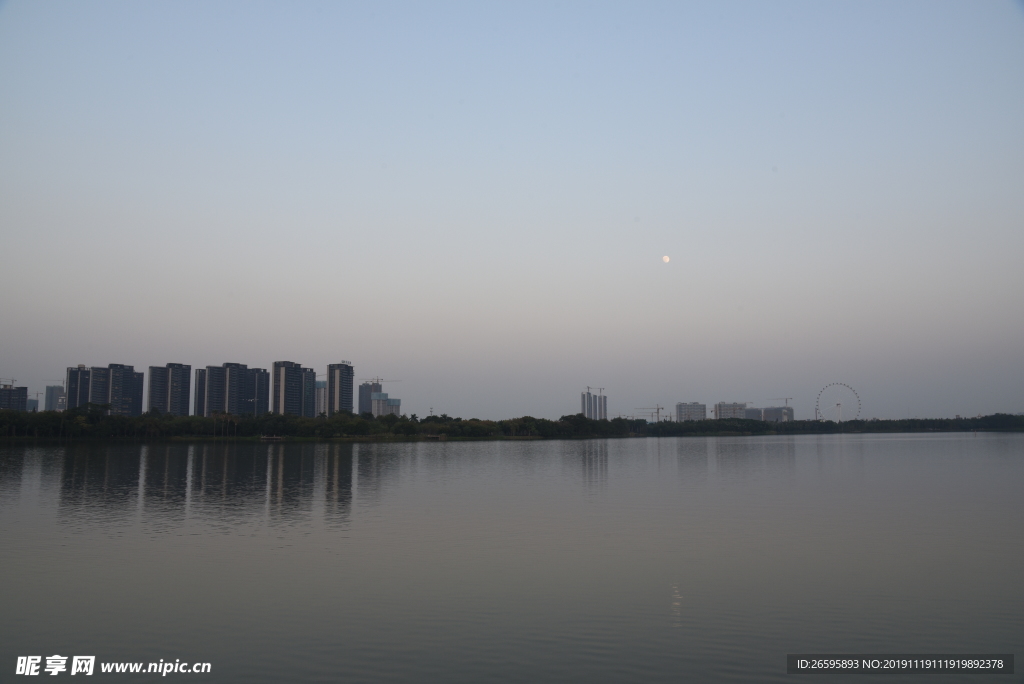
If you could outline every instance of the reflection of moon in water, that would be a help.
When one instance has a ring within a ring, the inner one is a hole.
[[[668,263],[670,260],[669,256],[665,255],[667,256],[663,256],[662,259],[664,263]]]

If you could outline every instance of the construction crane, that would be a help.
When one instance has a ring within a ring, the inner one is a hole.
[[[785,400],[785,406],[788,407],[788,401],[793,400],[793,398],[791,397],[782,397],[778,398],[770,398],[769,401]]]
[[[656,416],[656,422],[660,423],[660,411],[666,408],[659,405],[657,403],[655,407],[637,407],[633,410],[652,411],[653,413],[651,414]]]
[[[587,386],[587,391],[589,394],[592,389],[600,391],[599,392],[599,397],[601,394],[605,388],[602,387],[600,388]]]
[[[361,382],[367,382],[381,384],[386,382],[389,383],[397,382],[401,382],[401,380],[387,380],[377,377],[373,378],[367,379],[361,379]]]

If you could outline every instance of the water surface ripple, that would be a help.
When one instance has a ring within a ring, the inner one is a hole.
[[[169,444],[0,447],[0,667],[12,674],[17,655],[95,654],[98,661],[208,660],[216,682],[575,682],[784,681],[786,652],[975,652],[1024,654],[1024,526],[1020,494],[1024,478],[1024,434],[938,434],[381,444]],[[991,676],[943,675],[942,682],[993,681]],[[872,680],[921,682],[918,675]]]

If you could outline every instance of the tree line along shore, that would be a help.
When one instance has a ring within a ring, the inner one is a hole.
[[[859,420],[840,423],[803,420],[780,423],[738,419],[650,423],[644,419],[591,420],[580,414],[562,416],[558,421],[528,416],[498,421],[455,418],[445,415],[423,417],[386,415],[378,418],[342,413],[314,418],[274,414],[252,415],[178,416],[152,412],[136,417],[106,415],[107,406],[91,404],[67,411],[28,412],[0,410],[0,439],[88,440],[242,439],[247,440],[340,440],[363,441],[416,440],[553,439],[799,434],[999,431],[1024,431],[1024,415],[996,414],[972,418],[940,419]]]

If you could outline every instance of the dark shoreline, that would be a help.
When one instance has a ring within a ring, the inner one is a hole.
[[[801,434],[886,434],[1000,432],[1024,432],[1024,416],[1001,414],[971,418],[850,421],[842,423],[815,421],[769,422],[739,419],[649,423],[642,419],[590,420],[577,413],[554,420],[526,417],[497,421],[432,416],[425,418],[388,416],[380,419],[347,415],[313,418],[275,415],[251,416],[182,417],[149,413],[139,417],[107,416],[101,406],[61,413],[0,411],[0,443],[19,442],[58,443],[87,442],[170,442],[181,441],[273,443],[280,442],[415,442],[617,438],[796,435]]]

